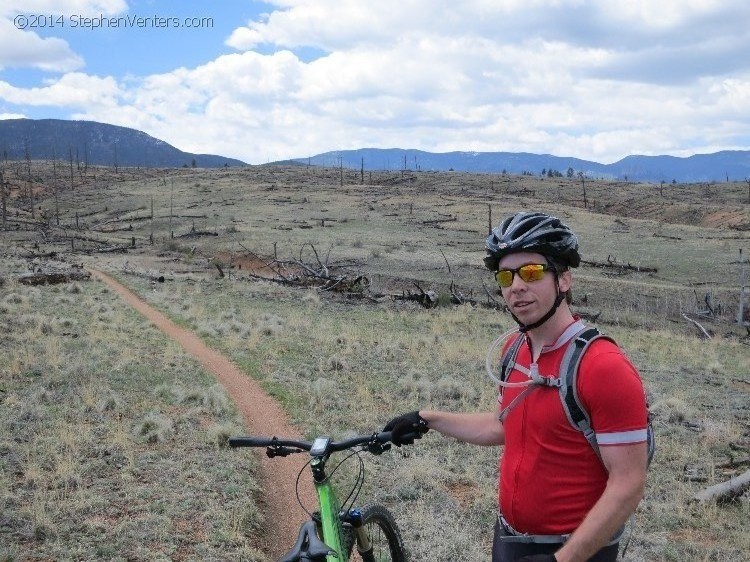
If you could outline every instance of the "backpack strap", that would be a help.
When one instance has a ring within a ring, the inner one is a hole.
[[[515,360],[520,349],[523,343],[524,338],[523,334],[519,334],[503,354],[501,360],[500,373],[500,381],[505,382],[513,369],[515,364]]]
[[[561,361],[558,378],[562,381],[559,388],[560,396],[567,419],[574,428],[582,432],[584,436],[600,460],[602,459],[595,433],[591,425],[589,413],[584,407],[578,395],[577,384],[577,376],[583,354],[593,341],[604,338],[615,343],[613,339],[602,334],[595,328],[584,328],[570,341]]]
[[[519,334],[502,355],[500,370],[500,382],[506,382],[510,374],[515,367],[515,360],[524,340],[523,334]],[[531,385],[523,391],[507,406],[499,413],[498,418],[501,423],[503,423],[508,414],[514,409],[516,405],[522,401],[528,393],[532,391],[537,386]]]

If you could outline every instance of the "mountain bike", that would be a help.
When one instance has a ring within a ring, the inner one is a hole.
[[[253,437],[230,437],[229,442],[230,447],[265,447],[268,458],[283,457],[296,453],[309,452],[310,460],[300,471],[296,482],[297,500],[312,519],[301,525],[296,544],[279,562],[345,562],[358,559],[353,552],[355,543],[360,559],[365,562],[406,562],[406,556],[400,532],[391,512],[382,505],[372,504],[359,508],[354,506],[364,481],[364,464],[360,452],[367,452],[378,456],[391,448],[391,431],[359,436],[337,442],[326,436],[320,437],[311,442],[285,439]],[[359,460],[359,470],[354,484],[345,500],[341,503],[330,478],[344,462],[354,456]],[[302,503],[299,496],[299,480],[308,465],[310,467],[319,504],[319,511],[309,512]],[[330,472],[325,471],[331,453],[350,450],[349,455],[339,462]]]

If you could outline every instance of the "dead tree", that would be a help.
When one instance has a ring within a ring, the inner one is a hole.
[[[34,199],[33,194],[33,188],[31,172],[31,161],[29,149],[28,145],[28,141],[24,141],[24,155],[26,164],[27,180],[27,187],[32,219],[35,219]]]
[[[70,182],[71,192],[74,188],[74,181],[73,160],[73,156],[72,147],[73,146],[69,145],[69,155],[70,177]]]
[[[58,185],[57,181],[56,166],[56,153],[53,149],[53,186],[55,201],[55,211],[56,223],[58,227],[60,225],[59,208]]]
[[[2,229],[5,230],[6,228],[7,217],[6,198],[6,187],[9,183],[4,181],[4,165],[0,165],[0,191],[2,203]]]
[[[744,490],[750,486],[750,470],[727,481],[710,487],[700,492],[694,496],[694,500],[701,502],[706,502],[714,500],[725,500],[734,498],[742,494]]]
[[[587,198],[585,184],[585,175],[583,171],[582,171],[578,173],[578,175],[582,184],[583,194],[584,208],[588,208],[587,202]]]

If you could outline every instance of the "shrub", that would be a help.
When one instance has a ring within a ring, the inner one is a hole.
[[[162,443],[168,441],[174,433],[174,424],[172,419],[162,414],[154,413],[150,413],[140,422],[134,427],[134,434],[139,438],[148,443]]]

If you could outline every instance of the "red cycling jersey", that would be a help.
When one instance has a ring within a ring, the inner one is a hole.
[[[573,428],[566,417],[557,387],[540,387],[527,394],[508,414],[504,421],[505,445],[500,461],[499,505],[505,519],[519,532],[546,535],[571,533],[575,530],[602,494],[607,480],[607,471],[581,432]],[[641,379],[637,371],[616,344],[604,339],[593,341],[584,355],[578,371],[577,386],[579,398],[588,412],[600,447],[646,442],[647,419],[646,399]],[[554,345],[543,348],[537,364],[540,375],[556,377],[568,340],[584,326],[578,321],[570,325]],[[501,408],[505,408],[525,388],[503,388],[499,397]],[[530,368],[530,347],[526,342],[519,350],[515,364]],[[508,375],[508,383],[528,380],[528,376],[515,368]]]

